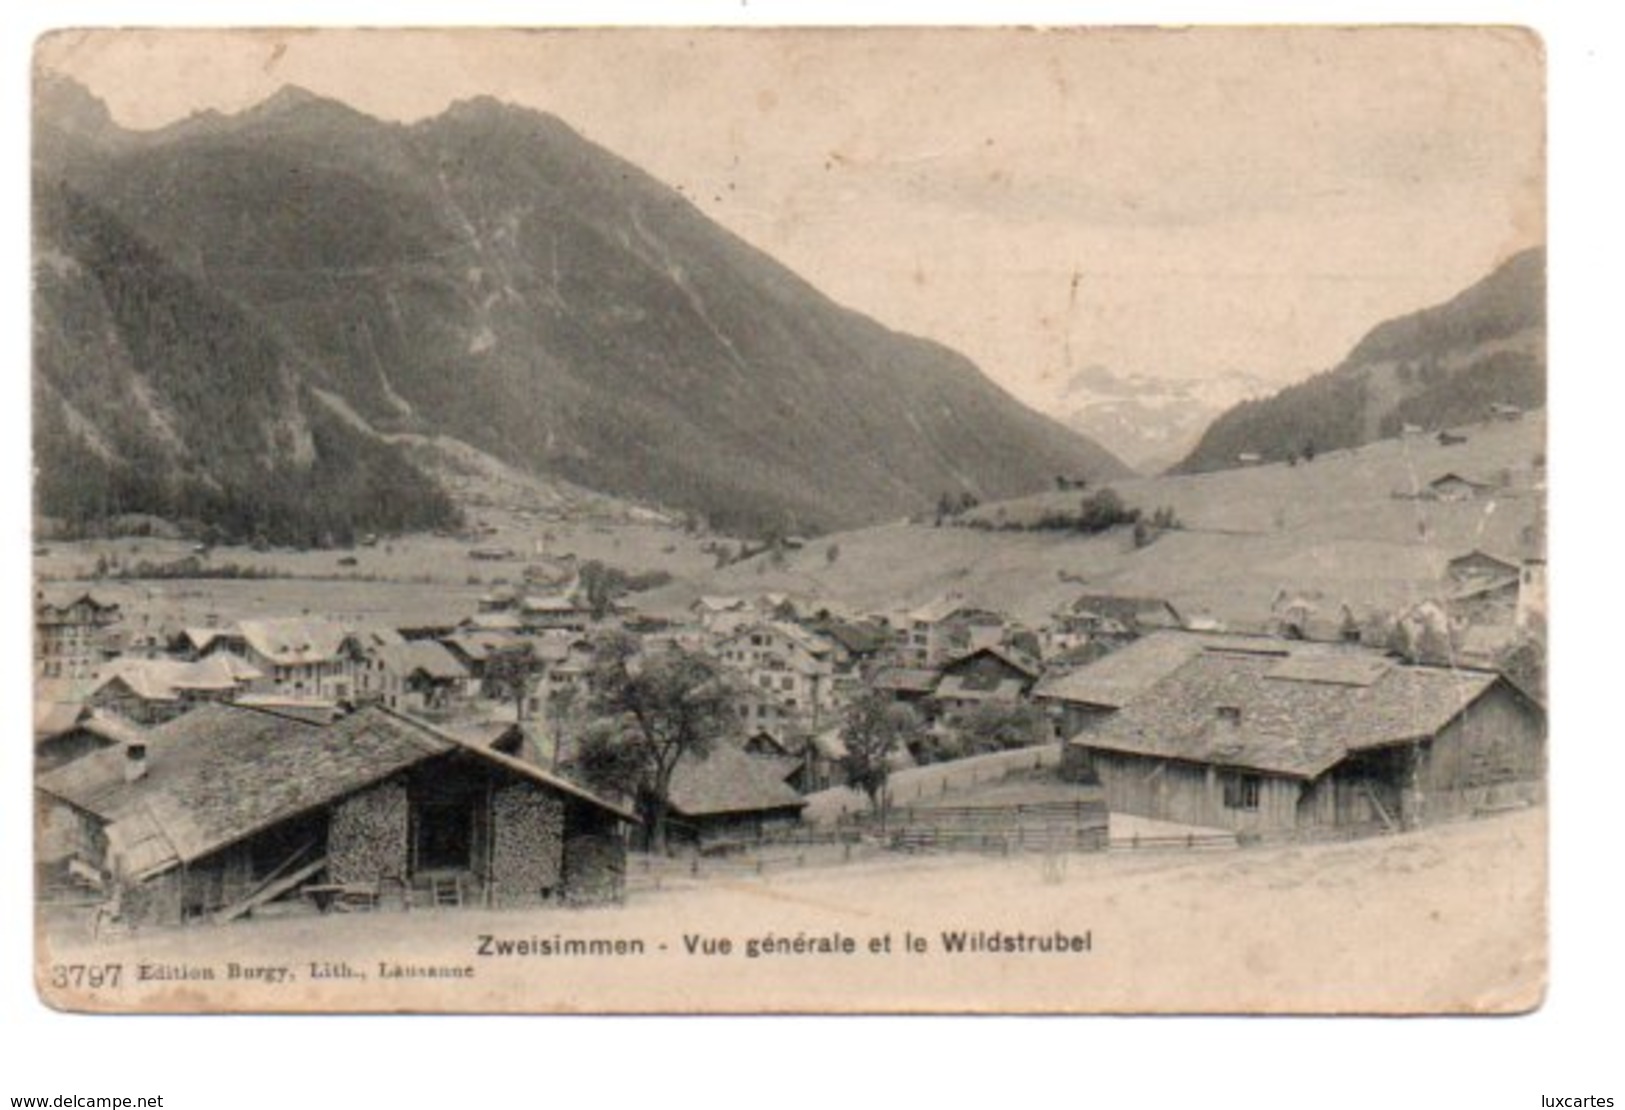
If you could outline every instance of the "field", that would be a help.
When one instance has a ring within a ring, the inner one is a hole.
[[[1184,526],[1137,550],[1127,527],[1091,537],[1048,531],[999,531],[903,522],[821,538],[774,566],[760,557],[658,592],[655,596],[673,607],[692,594],[779,590],[881,609],[904,608],[950,590],[1035,623],[1084,590],[1167,597],[1186,613],[1247,625],[1266,617],[1278,590],[1306,596],[1334,616],[1340,603],[1388,608],[1437,593],[1447,560],[1472,549],[1515,550],[1521,529],[1535,520],[1544,494],[1544,472],[1533,464],[1545,451],[1545,413],[1531,413],[1520,421],[1463,428],[1468,443],[1444,448],[1428,437],[1404,438],[1322,455],[1298,466],[1275,464],[1190,476],[1150,478],[1113,483],[1125,502],[1147,512],[1170,506]],[[1030,522],[1048,510],[1075,509],[1084,494],[1052,492],[978,508],[964,518],[987,524]],[[1422,501],[1407,496],[1451,470],[1509,486],[1492,496],[1461,502]]]
[[[493,505],[505,487],[482,484],[468,515],[483,531],[478,540],[420,534],[338,552],[215,548],[205,562],[267,569],[289,578],[247,581],[209,579],[98,583],[134,614],[172,623],[310,611],[405,623],[441,623],[470,613],[479,594],[494,584],[520,582],[526,561],[572,555],[638,572],[665,571],[674,581],[634,599],[647,611],[676,615],[702,593],[740,594],[779,591],[882,611],[906,608],[951,590],[1034,624],[1084,590],[1165,596],[1189,616],[1206,616],[1247,628],[1264,620],[1278,591],[1304,596],[1333,616],[1342,603],[1387,609],[1437,593],[1447,559],[1476,547],[1513,551],[1523,528],[1535,520],[1544,494],[1544,413],[1531,413],[1522,420],[1464,428],[1468,443],[1445,448],[1424,437],[1384,441],[1294,466],[1275,464],[1206,474],[1129,480],[1113,485],[1127,503],[1146,511],[1170,506],[1184,526],[1137,550],[1127,527],[1091,537],[1052,531],[997,530],[991,526],[1031,522],[1047,511],[1074,509],[1083,494],[1052,492],[978,508],[963,519],[989,528],[898,522],[814,539],[776,560],[762,555],[718,570],[713,545],[740,541],[691,533],[648,513],[568,519],[518,503]],[[47,544],[35,567],[47,579],[84,582],[102,559],[119,566],[181,559],[192,552],[184,540],[127,539]],[[1410,495],[1449,470],[1506,485],[1493,496],[1462,502],[1419,501]],[[508,550],[512,557],[489,562],[470,558],[474,547]]]
[[[147,537],[50,543],[34,558],[37,575],[66,584],[93,584],[97,592],[121,603],[126,613],[173,625],[201,624],[211,613],[225,620],[309,613],[393,624],[453,623],[475,611],[477,598],[493,585],[522,583],[524,567],[531,558],[596,560],[633,572],[661,571],[692,576],[712,566],[715,558],[702,548],[705,540],[666,523],[549,520],[514,509],[484,508],[473,514],[488,530],[477,542],[448,536],[418,535],[382,539],[375,545],[342,550],[308,551],[221,546],[201,558],[204,566],[236,566],[271,572],[279,577],[244,579],[90,580],[99,559],[127,568],[144,560],[158,565],[193,555],[191,542]],[[508,549],[513,557],[488,561],[471,558],[472,548]]]
[[[148,934],[92,947],[65,941],[41,946],[41,965],[121,964],[129,977],[141,963],[214,970],[209,982],[132,982],[91,994],[58,993],[55,999],[89,1008],[560,1011],[989,1010],[1007,1002],[1025,1011],[1508,1012],[1534,1007],[1543,997],[1546,962],[1545,810],[1530,810],[1393,837],[1323,845],[1260,847],[1233,852],[1080,853],[1063,859],[891,858],[636,894],[624,907],[587,910],[477,911],[287,918]],[[947,953],[944,931],[1088,935],[1086,953]],[[643,951],[614,957],[481,956],[480,936],[640,942]],[[747,956],[745,943],[769,935],[779,938],[853,938],[854,954]],[[473,968],[472,977],[447,982],[383,978],[381,964]],[[230,963],[289,969],[283,984],[222,981]],[[311,962],[348,965],[367,979],[313,980]],[[689,953],[685,938],[705,938],[713,954]],[[903,951],[909,935],[927,945],[923,955]],[[889,938],[890,953],[869,950]]]

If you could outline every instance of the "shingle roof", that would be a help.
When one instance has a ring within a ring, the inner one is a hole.
[[[117,748],[95,753],[38,778],[38,788],[109,820],[109,843],[136,852],[140,861],[126,854],[123,865],[139,877],[203,857],[273,824],[345,796],[432,757],[459,749],[633,821],[628,811],[546,771],[380,707],[368,707],[325,726],[246,708],[207,705],[151,732],[146,775],[131,784],[124,781],[127,756]]]
[[[486,612],[475,614],[463,620],[462,626],[484,631],[497,631],[516,632],[521,626],[521,620],[512,612]]]
[[[484,662],[491,653],[518,645],[521,641],[510,633],[493,631],[475,631],[446,637],[440,642],[460,652],[472,662]]]
[[[1149,687],[1201,651],[1201,637],[1169,632],[1159,632],[1133,642],[1085,666],[1066,674],[1048,676],[1037,684],[1033,692],[1036,698],[1115,708],[1129,704]]]
[[[244,638],[255,651],[281,665],[297,665],[330,661],[338,655],[347,633],[341,625],[322,618],[294,617],[286,618],[247,620],[240,622],[239,628]]]
[[[1488,563],[1504,569],[1504,573],[1515,575],[1520,570],[1520,564],[1518,559],[1490,552],[1479,547],[1468,552],[1450,559],[1447,564],[1448,568],[1453,569],[1460,565],[1476,562]]]
[[[465,679],[468,675],[467,670],[445,646],[433,640],[418,640],[384,645],[376,649],[374,655],[387,669],[403,676],[421,671],[431,679],[450,680]]]
[[[946,675],[938,685],[934,693],[936,699],[1005,703],[1020,702],[1026,685],[1021,681],[1016,679],[1002,679],[991,685],[974,681],[958,675]]]
[[[1177,610],[1166,600],[1159,598],[1109,594],[1090,593],[1078,596],[1067,607],[1072,614],[1093,613],[1111,619],[1132,629],[1144,625],[1164,626],[1171,621],[1176,627],[1183,622]]]
[[[77,701],[64,701],[42,700],[36,698],[34,705],[34,732],[37,740],[48,739],[66,732],[75,726],[86,713],[84,703]]]
[[[690,817],[803,807],[807,802],[784,782],[785,773],[779,760],[754,756],[728,744],[719,744],[704,758],[685,757],[678,762],[673,773],[669,797],[674,813]]]
[[[865,623],[832,619],[815,625],[815,631],[833,640],[850,653],[856,655],[872,654],[885,645],[887,638],[885,630],[876,625]]]
[[[1396,665],[1361,655],[1307,667],[1296,654],[1288,661],[1257,654],[1201,650],[1077,742],[1100,749],[1265,771],[1301,778],[1315,778],[1354,751],[1423,738],[1437,732],[1498,681],[1493,673],[1455,669]],[[1220,717],[1221,706],[1237,715],[1229,722]]]
[[[989,645],[971,650],[943,664],[943,671],[950,671],[959,665],[982,655],[986,655],[996,659],[1030,678],[1037,678],[1042,672],[1041,665],[1023,652],[1005,645]]]
[[[929,693],[934,690],[941,677],[940,671],[930,669],[886,668],[876,673],[871,683],[875,688],[889,690],[896,692]]]
[[[253,666],[228,654],[217,654],[195,661],[161,658],[125,657],[112,661],[93,689],[99,690],[114,680],[121,680],[136,696],[149,701],[173,701],[186,691],[229,692],[262,676]]]

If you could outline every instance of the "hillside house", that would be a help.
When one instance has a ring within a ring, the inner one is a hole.
[[[1421,496],[1426,499],[1447,502],[1457,502],[1471,500],[1492,492],[1496,487],[1491,483],[1474,479],[1455,472],[1447,472],[1430,481],[1423,491]]]
[[[533,641],[533,651],[541,668],[531,707],[533,713],[541,713],[550,702],[568,691],[575,697],[586,698],[595,655],[592,641],[579,636],[566,635],[562,636],[542,636]]]
[[[477,612],[482,613],[512,612],[517,608],[519,600],[518,591],[510,586],[497,586],[477,598]]]
[[[523,623],[517,612],[479,612],[462,619],[453,634],[484,633],[505,635],[516,638],[520,633]]]
[[[66,595],[50,595],[41,591],[36,594],[34,608],[35,658],[37,676],[49,679],[88,679],[109,656],[106,642],[109,631],[122,617],[118,603],[102,599],[89,592]]]
[[[1158,630],[1185,628],[1185,619],[1178,609],[1168,600],[1156,597],[1098,593],[1087,593],[1075,597],[1064,612],[1087,621],[1109,621],[1114,626],[1120,626],[1132,636],[1142,636]]]
[[[248,642],[237,629],[210,625],[201,627],[189,627],[182,630],[177,642],[172,645],[172,653],[180,657],[195,660],[216,653],[227,654],[246,659],[248,651]]]
[[[745,624],[752,622],[758,618],[748,598],[732,596],[703,595],[690,604],[689,612],[702,628],[719,636],[729,635]]]
[[[121,658],[107,665],[86,696],[86,705],[140,724],[153,725],[171,720],[206,702],[227,702],[256,687],[263,675],[249,664],[227,653],[193,661],[164,658]]]
[[[878,670],[869,681],[873,690],[884,694],[897,703],[915,706],[928,716],[936,708],[930,700],[943,676],[941,670],[930,668],[889,667]]]
[[[251,692],[346,701],[353,695],[352,661],[346,653],[347,632],[341,625],[326,619],[310,617],[241,620],[238,630],[246,644],[244,659],[263,676],[252,683]]]
[[[376,699],[388,708],[411,713],[443,714],[464,705],[473,695],[468,671],[450,650],[436,641],[403,642],[378,645],[369,652],[360,671],[354,693],[357,700]]]
[[[1042,672],[1037,662],[1009,648],[999,646],[981,648],[946,663],[931,696],[937,707],[937,717],[949,723],[982,705],[1012,707],[1024,702]]]
[[[742,627],[716,644],[715,653],[722,665],[742,678],[747,689],[765,691],[789,716],[789,722],[772,722],[756,717],[749,724],[759,727],[802,720],[815,729],[834,709],[835,646],[828,640],[791,623],[761,621]]]
[[[904,613],[897,620],[898,642],[894,645],[900,662],[910,668],[934,668],[949,659],[984,646],[991,646],[1003,641],[1006,633],[1004,616],[994,611],[967,603],[961,595],[951,592]]]
[[[410,904],[519,905],[553,901],[597,901],[619,897],[624,871],[624,827],[636,820],[631,813],[539,768],[379,707],[365,708],[322,727],[258,710],[213,705],[154,731],[145,747],[99,752],[38,777],[41,868],[72,866],[97,870],[105,889],[117,891],[118,913],[133,924],[174,924],[209,917],[223,921],[276,899],[331,897]]]
[[[593,623],[592,607],[572,593],[561,593],[544,596],[527,596],[521,599],[518,611],[520,630],[526,634],[561,633],[585,634]]]
[[[1369,652],[1326,645],[1284,645],[1261,651],[1256,643],[1226,645],[1213,638],[1159,680],[1150,683],[1106,720],[1068,740],[1104,787],[1110,811],[1265,836],[1311,836],[1336,831],[1394,831],[1492,808],[1529,803],[1541,797],[1545,758],[1545,713],[1517,689],[1496,674],[1440,667],[1401,665]]]
[[[730,842],[752,842],[799,825],[806,800],[785,781],[795,768],[779,757],[753,755],[727,743],[717,745],[703,759],[685,755],[674,768],[669,796],[668,842],[706,849]]]
[[[486,664],[492,654],[517,647],[520,642],[519,638],[509,633],[495,632],[459,632],[444,637],[440,641],[463,666],[469,677],[473,690],[477,693],[483,683]]]
[[[1514,578],[1519,574],[1520,566],[1519,561],[1488,553],[1478,548],[1467,553],[1450,559],[1446,566],[1446,577],[1456,587],[1465,587]]]

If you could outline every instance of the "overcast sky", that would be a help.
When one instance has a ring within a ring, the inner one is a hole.
[[[153,128],[202,108],[238,111],[292,82],[385,119],[414,120],[481,92],[553,112],[584,134],[677,187],[719,222],[774,255],[842,303],[962,350],[1018,397],[1045,408],[1068,371],[1099,364],[1117,372],[1183,377],[1242,370],[1285,382],[1332,366],[1373,323],[1447,298],[1544,234],[1542,57],[1537,42],[1509,29],[1200,30],[1196,31],[413,32],[101,33],[45,39],[38,60],[86,83],[127,127]]]

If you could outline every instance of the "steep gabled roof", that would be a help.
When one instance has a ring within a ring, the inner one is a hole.
[[[784,782],[785,772],[780,760],[754,756],[726,743],[716,745],[705,758],[685,757],[678,762],[672,776],[670,795],[671,808],[677,815],[690,817],[800,808],[808,803]]]
[[[877,672],[870,683],[874,688],[899,693],[929,694],[935,689],[942,676],[940,670],[908,668],[886,668]]]
[[[1354,752],[1420,739],[1436,734],[1499,680],[1493,673],[1458,669],[1398,665],[1367,654],[1327,655],[1308,663],[1296,654],[1285,660],[1264,655],[1201,650],[1094,730],[1080,736],[1078,742],[1092,748],[1260,771],[1304,779],[1315,778]]]
[[[149,736],[146,774],[135,782],[125,782],[126,755],[118,748],[95,753],[38,778],[38,787],[108,821],[109,844],[122,855],[124,867],[140,878],[203,857],[279,822],[337,800],[434,757],[458,750],[633,822],[631,812],[545,770],[382,707],[367,707],[326,726],[240,707],[207,705],[153,731]]]
[[[346,636],[345,628],[335,622],[321,618],[294,617],[286,618],[246,620],[239,623],[242,635],[252,649],[278,665],[297,665],[329,662],[337,658]]]
[[[1131,630],[1147,627],[1181,627],[1184,622],[1178,610],[1166,599],[1150,597],[1095,593],[1087,593],[1074,598],[1067,608],[1071,614],[1093,613],[1116,622]]]
[[[1152,685],[1201,651],[1202,641],[1199,637],[1171,632],[1159,632],[1133,642],[1070,673],[1048,676],[1038,683],[1033,692],[1036,698],[1115,709],[1130,703]]]
[[[994,659],[1029,679],[1036,679],[1042,672],[1042,665],[1017,649],[1004,645],[989,645],[971,650],[943,664],[941,669],[945,672],[952,672],[961,665],[983,655]]]
[[[432,679],[449,681],[467,678],[468,672],[447,647],[433,640],[418,640],[384,645],[375,650],[374,656],[388,670],[400,675],[409,675],[420,671]]]

